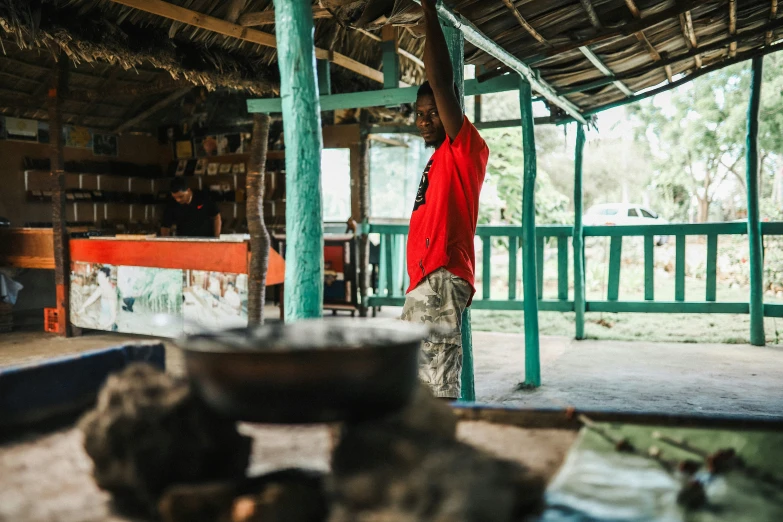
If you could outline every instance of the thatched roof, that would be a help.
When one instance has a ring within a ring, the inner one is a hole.
[[[775,48],[781,23],[777,19],[776,0],[527,0],[445,0],[447,5],[510,53],[533,67],[560,95],[587,113],[623,100],[636,93]],[[275,47],[250,42],[106,0],[0,0],[0,30],[5,56],[0,56],[0,107],[28,117],[43,117],[23,109],[41,107],[55,53],[65,53],[73,62],[73,87],[103,91],[99,100],[72,101],[65,107],[66,121],[107,128],[123,123],[129,116],[187,82],[214,90],[230,90],[254,96],[276,96],[279,83]],[[396,27],[401,53],[402,80],[412,85],[422,81],[421,9],[410,0],[315,0],[317,48],[339,53],[374,70],[381,70],[380,27],[390,24]],[[166,0],[170,4],[232,23],[245,25],[255,13],[271,14],[273,0]],[[334,93],[380,88],[380,84],[335,65],[332,69]],[[508,69],[493,57],[466,44],[466,62],[480,66],[480,78],[503,73]],[[149,86],[146,93],[122,94],[136,84]],[[251,27],[273,36],[274,23]]]

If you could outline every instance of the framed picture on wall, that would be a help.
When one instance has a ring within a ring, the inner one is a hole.
[[[231,173],[232,168],[232,164],[228,163],[222,163],[219,170],[220,174],[227,174]]]
[[[118,154],[118,149],[117,136],[109,134],[97,134],[93,134],[93,154],[100,156],[109,156],[116,157]]]
[[[191,140],[182,140],[176,141],[175,148],[175,153],[176,159],[190,158],[193,157],[193,144]]]
[[[196,175],[202,175],[206,174],[207,167],[208,161],[206,158],[201,158],[197,160],[197,161],[194,173]]]
[[[177,170],[176,168],[175,176],[182,176],[184,175],[187,168],[188,161],[186,160],[180,160],[177,165]]]
[[[209,163],[207,169],[207,174],[210,175],[218,175],[219,165],[220,164],[212,162],[214,163]]]

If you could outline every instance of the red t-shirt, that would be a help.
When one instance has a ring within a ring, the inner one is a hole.
[[[452,142],[448,137],[435,151],[424,170],[411,217],[407,249],[407,266],[410,282],[409,292],[419,284],[425,276],[442,267],[474,286],[475,257],[474,238],[477,223],[480,191],[484,180],[489,152],[487,145],[471,122],[465,116],[458,136]]]

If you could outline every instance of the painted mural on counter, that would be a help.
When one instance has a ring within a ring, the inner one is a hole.
[[[182,320],[183,270],[140,267],[116,266],[95,263],[73,262],[71,278],[71,323],[83,328],[171,337],[178,336],[183,331]],[[162,313],[171,316],[172,320],[163,326],[154,317]]]
[[[185,270],[185,286],[183,292],[185,326],[185,333],[194,333],[199,327],[209,329],[240,327],[247,326],[248,279],[246,274],[233,274],[192,270]]]

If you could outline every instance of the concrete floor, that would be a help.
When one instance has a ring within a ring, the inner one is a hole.
[[[747,345],[692,344],[604,341],[577,341],[562,337],[541,337],[541,371],[543,386],[533,391],[516,390],[518,383],[524,380],[524,339],[523,335],[480,332],[473,332],[477,402],[530,408],[543,407],[640,411],[686,414],[693,413],[783,418],[783,346],[754,347]],[[92,333],[77,338],[65,339],[40,332],[16,332],[11,334],[0,334],[0,366],[30,362],[44,358],[120,344],[127,340],[150,338],[118,334]],[[167,343],[167,365],[170,372],[183,373],[182,356],[178,349]]]

